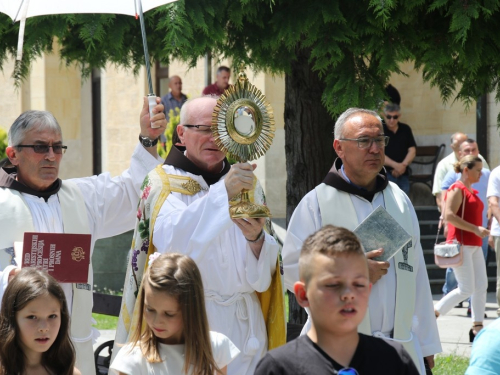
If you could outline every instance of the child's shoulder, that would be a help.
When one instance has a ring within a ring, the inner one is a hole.
[[[402,369],[400,368],[412,369],[409,373],[413,374],[418,372],[409,354],[405,349],[402,344],[394,341],[389,341],[379,338],[360,334],[359,357],[361,362],[370,363],[372,368],[387,369]]]
[[[309,366],[303,367],[307,364],[315,364],[320,363],[314,357],[319,354],[311,340],[305,335],[297,338],[289,342],[284,345],[270,351],[262,358],[257,367],[255,374],[257,375],[272,374],[286,374],[288,369],[293,368],[296,374],[308,374],[310,369]]]
[[[140,346],[136,345],[132,343],[128,343],[119,350],[110,367],[110,374],[122,373],[127,374],[140,374],[144,373],[143,370],[146,366],[146,360],[142,353]]]
[[[272,350],[268,353],[272,355],[273,357],[285,360],[286,358],[293,359],[298,357],[299,353],[306,351],[309,351],[314,348],[314,344],[307,335],[302,335],[291,341],[277,348]],[[291,354],[294,357],[290,357]]]
[[[381,338],[376,337],[363,334],[360,333],[359,336],[360,336],[361,350],[368,350],[372,353],[383,354],[381,353],[388,354],[398,355],[401,353],[406,352],[402,344],[398,342],[385,340]]]
[[[118,355],[125,356],[123,355],[137,354],[135,353],[142,355],[142,351],[140,345],[140,343],[132,343],[130,342],[124,345],[123,345],[117,354]]]
[[[213,349],[215,349],[226,346],[230,345],[234,345],[230,339],[228,337],[221,333],[213,331],[209,331],[210,337],[210,341]]]
[[[210,338],[214,359],[219,367],[224,367],[231,362],[234,358],[240,354],[240,351],[233,343],[228,337],[221,333],[213,331],[210,331]]]

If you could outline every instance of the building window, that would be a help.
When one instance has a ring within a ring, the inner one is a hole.
[[[155,84],[155,89],[156,95],[162,97],[168,93],[169,91],[168,85],[169,81],[169,69],[167,65],[162,65],[158,60],[155,64],[155,77],[156,75]]]

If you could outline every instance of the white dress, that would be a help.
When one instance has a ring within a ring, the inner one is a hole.
[[[175,345],[159,344],[159,352],[162,362],[154,363],[149,363],[143,355],[139,346],[134,346],[130,343],[122,348],[116,356],[110,367],[110,374],[114,374],[123,373],[129,375],[180,375],[185,374],[183,370],[184,364],[184,356],[185,348],[183,344]],[[226,367],[240,352],[236,347],[225,335],[210,331],[210,337],[214,360],[220,369]],[[190,368],[187,375],[192,375],[192,369]]]
[[[198,265],[204,284],[207,313],[210,329],[224,334],[229,337],[242,353],[228,367],[228,374],[253,374],[258,361],[267,351],[267,333],[259,302],[255,293],[266,291],[271,282],[271,277],[275,270],[279,247],[273,237],[266,234],[260,257],[256,259],[241,231],[232,221],[229,215],[229,202],[223,179],[209,187],[202,177],[164,164],[165,173],[190,177],[199,183],[203,190],[191,196],[173,192],[168,196],[159,213],[154,226],[153,243],[159,252],[177,252],[190,256]]]

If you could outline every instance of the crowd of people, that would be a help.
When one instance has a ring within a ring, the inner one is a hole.
[[[265,204],[265,196],[254,174],[256,164],[238,163],[231,165],[215,144],[211,127],[216,98],[209,96],[186,100],[179,76],[171,77],[170,93],[158,101],[151,118],[146,98],[139,119],[139,141],[127,170],[115,178],[106,173],[91,177],[66,180],[58,179],[59,166],[66,148],[59,123],[48,111],[28,111],[20,115],[9,130],[7,154],[11,165],[0,168],[0,224],[4,233],[0,237],[0,292],[2,299],[0,322],[0,375],[21,374],[95,374],[92,340],[92,266],[86,283],[59,283],[43,271],[19,267],[15,260],[14,243],[23,241],[24,232],[73,233],[91,234],[91,252],[96,240],[134,229],[110,373],[131,375],[144,374],[371,374],[374,367],[383,374],[431,374],[435,357],[441,350],[436,318],[447,313],[453,306],[471,296],[472,337],[478,345],[497,327],[483,330],[487,283],[483,245],[488,242],[500,245],[500,169],[485,173],[487,166],[474,141],[459,133],[452,135],[452,154],[441,162],[438,185],[444,187],[436,193],[447,229],[447,241],[459,240],[463,245],[464,263],[448,273],[447,294],[434,306],[420,239],[420,228],[414,208],[409,198],[409,166],[415,156],[416,144],[410,127],[400,122],[401,110],[397,102],[384,105],[382,117],[373,110],[350,108],[340,115],[335,123],[333,149],[338,156],[322,183],[303,197],[290,219],[282,251],[268,220],[261,218],[232,219],[228,211],[245,189],[254,203]],[[385,249],[365,249],[352,231],[380,205],[409,233],[411,240],[389,260],[379,260]],[[308,318],[300,337],[286,344],[284,288],[294,293],[298,303],[307,310]],[[158,157],[156,143],[165,130],[171,106],[181,107],[177,138],[165,161]],[[228,85],[231,70],[222,66],[217,72],[217,81],[206,88],[207,93],[220,95]],[[485,362],[474,348],[470,374],[481,370]],[[484,217],[488,202],[493,216],[491,235]],[[488,189],[479,194],[476,185],[481,183]]]

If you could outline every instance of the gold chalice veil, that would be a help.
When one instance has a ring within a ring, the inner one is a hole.
[[[240,71],[237,82],[228,88],[218,100],[212,116],[212,131],[216,145],[219,149],[240,162],[252,160],[264,155],[271,145],[274,137],[275,125],[272,108],[261,91],[249,82],[245,73]],[[268,207],[250,202],[247,190],[241,190],[241,201],[237,204],[230,207],[230,214],[232,218],[253,218],[272,217]]]

